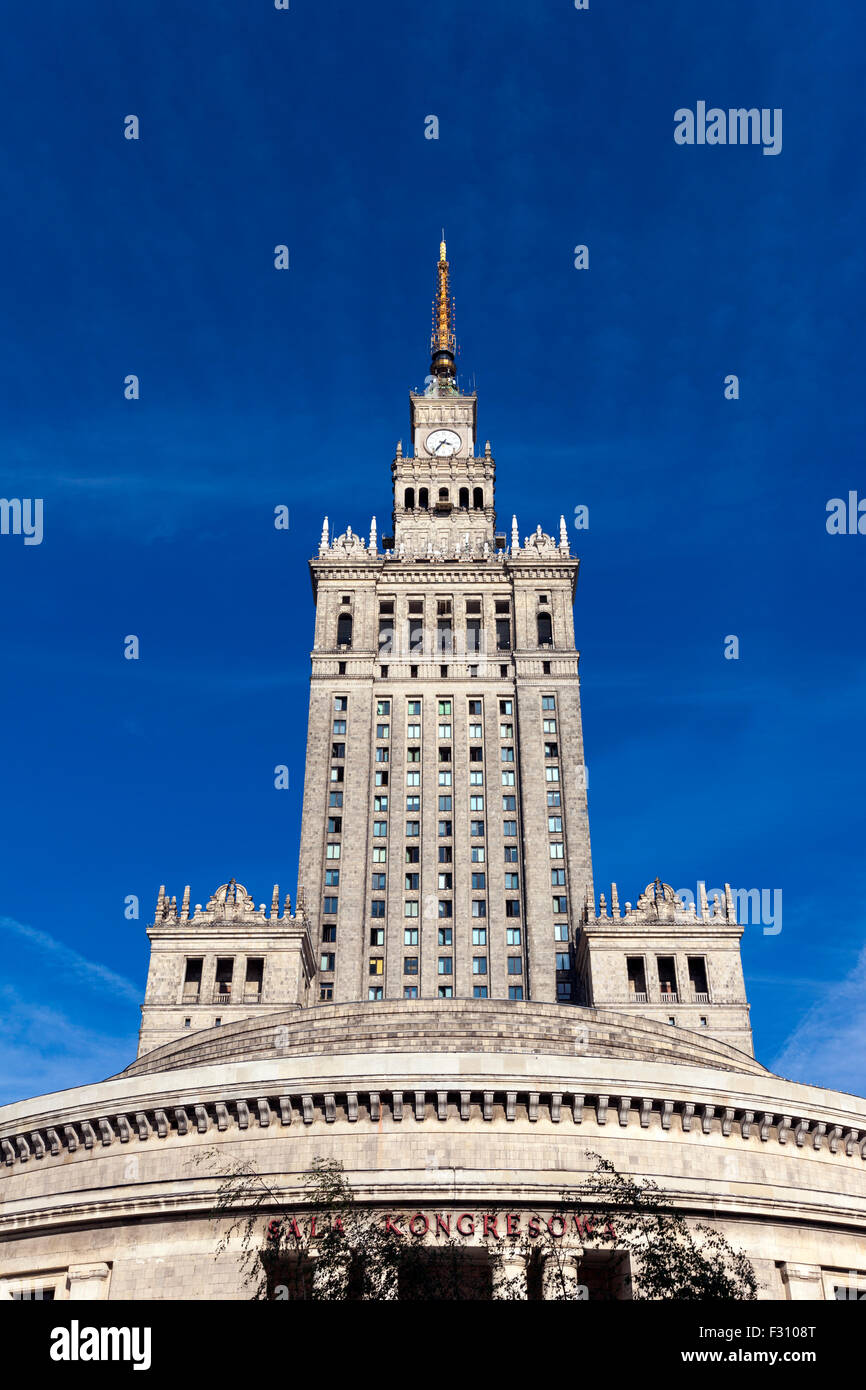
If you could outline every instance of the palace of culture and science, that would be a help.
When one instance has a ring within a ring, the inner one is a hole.
[[[217,1177],[195,1160],[204,1145],[251,1163],[302,1214],[301,1178],[316,1157],[339,1159],[359,1201],[432,1247],[444,1229],[473,1245],[480,1269],[502,1237],[490,1213],[508,1213],[508,1233],[582,1181],[592,1149],[624,1172],[654,1178],[688,1219],[709,1221],[752,1259],[763,1299],[825,1299],[866,1286],[866,1100],[777,1078],[754,1058],[735,900],[728,886],[687,905],[659,878],[622,905],[615,885],[596,899],[592,876],[574,603],[578,569],[564,519],[521,536],[516,518],[497,526],[494,453],[478,436],[476,395],[459,389],[449,266],[444,239],[438,257],[430,371],[424,392],[410,394],[409,440],[395,448],[391,534],[324,527],[310,568],[316,612],[296,907],[277,885],[260,905],[232,878],[201,904],[160,890],[149,935],[151,954],[137,1059],[115,1078],[0,1107],[0,1296],[67,1299],[244,1298],[238,1250],[213,1263]],[[600,1252],[586,1233],[567,1247],[574,1279],[590,1292],[614,1286],[598,1272],[617,1252]],[[525,1247],[508,1255],[509,1289],[525,1287]]]

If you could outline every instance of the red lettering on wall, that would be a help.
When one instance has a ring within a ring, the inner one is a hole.
[[[519,1214],[508,1214],[506,1217],[506,1234],[510,1236],[519,1234],[521,1218]]]
[[[437,1213],[436,1218],[436,1235],[441,1231],[450,1236],[450,1213],[447,1217]]]
[[[484,1214],[483,1219],[483,1234],[486,1239],[491,1233],[493,1237],[498,1240],[499,1236],[496,1226],[497,1217],[495,1214],[491,1215]]]
[[[540,1234],[539,1221],[539,1216],[533,1216],[530,1220],[528,1228],[528,1233],[530,1237],[536,1237]]]
[[[292,1233],[298,1240],[302,1239],[300,1228],[298,1226],[297,1219],[293,1217],[290,1224]]]
[[[582,1235],[583,1233],[581,1226],[581,1219],[579,1215],[575,1214],[572,1219],[574,1223],[575,1229],[578,1235]]]
[[[474,1218],[470,1213],[465,1213],[460,1215],[457,1221],[457,1229],[458,1233],[465,1236],[474,1234],[475,1226]],[[463,1223],[467,1221],[470,1223],[470,1229],[466,1231],[463,1227]]]
[[[564,1235],[566,1226],[565,1218],[560,1214],[553,1214],[547,1222],[548,1229],[552,1237],[556,1238],[560,1238]],[[558,1231],[554,1231],[554,1222],[559,1222],[562,1228]]]
[[[586,1234],[592,1236],[594,1228],[590,1217],[586,1216],[584,1219],[584,1225]]]
[[[611,1221],[607,1220],[605,1227],[605,1234],[609,1233],[611,1237],[615,1239],[616,1235],[614,1227]]]
[[[385,1230],[386,1234],[392,1232],[403,1238],[405,1233],[395,1224],[391,1217],[386,1217],[385,1222]]]
[[[315,1239],[316,1233],[316,1217],[314,1213],[311,1218],[310,1240],[311,1242]]]
[[[421,1212],[417,1212],[409,1222],[409,1231],[413,1236],[426,1235],[429,1230],[429,1221],[426,1215]],[[416,1225],[419,1221],[423,1222],[423,1228],[419,1231],[415,1229]]]

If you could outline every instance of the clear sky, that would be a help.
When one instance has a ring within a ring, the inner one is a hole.
[[[307,568],[326,512],[337,529],[388,531],[391,456],[408,429],[408,389],[424,382],[440,226],[448,233],[464,384],[478,384],[480,434],[496,453],[501,527],[517,512],[522,535],[589,506],[590,529],[570,532],[582,562],[576,609],[597,891],[616,879],[623,901],[652,879],[783,891],[782,932],[746,926],[743,953],[759,1059],[792,1078],[866,1093],[864,536],[827,535],[826,501],[866,487],[863,453],[864,26],[855,6],[740,0],[717,6],[625,0],[441,1],[292,0],[287,12],[267,0],[146,0],[134,5],[44,0],[5,15],[0,53],[2,216],[2,495],[45,500],[42,545],[0,535],[2,686],[0,1100],[102,1078],[133,1058],[157,887],[201,901],[232,875],[265,901],[275,880],[295,894],[313,608]],[[783,150],[674,143],[674,111],[698,104],[783,110]],[[291,767],[289,791],[273,788],[277,763]],[[123,659],[125,635],[140,637],[140,660]],[[277,504],[290,507],[289,532],[272,527]],[[140,400],[123,399],[128,373],[140,376]],[[274,246],[286,243],[291,269],[274,269]],[[575,245],[589,246],[589,269],[574,269]],[[739,376],[740,399],[724,399],[727,374]],[[127,115],[139,116],[140,139],[123,138]],[[140,897],[140,919],[124,918],[126,896]],[[739,637],[739,660],[724,659],[726,636]],[[439,117],[439,139],[425,139],[427,116]]]

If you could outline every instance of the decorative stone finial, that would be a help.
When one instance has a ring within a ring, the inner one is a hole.
[[[181,920],[188,920],[189,916],[190,898],[190,886],[186,885],[184,891],[182,900],[181,915]]]
[[[570,552],[568,534],[567,528],[564,515],[560,515],[560,534],[559,547],[564,555],[569,556]]]
[[[369,551],[374,554],[377,553],[377,524],[375,516],[371,519],[369,543]]]
[[[512,554],[517,554],[520,549],[518,525],[516,514],[512,515],[511,532],[511,548]]]
[[[485,443],[484,454],[485,458],[491,458],[491,445],[489,439]]]
[[[327,552],[329,544],[329,522],[326,515],[323,522],[322,532],[319,549],[319,554],[322,555]]]
[[[288,891],[285,896],[283,911],[283,915],[286,919],[291,917],[291,896]]]
[[[272,898],[270,913],[271,918],[277,918],[279,915],[279,884],[274,884]]]
[[[402,440],[398,440],[396,448],[396,458],[403,458]]]

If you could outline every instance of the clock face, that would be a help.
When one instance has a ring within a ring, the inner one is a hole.
[[[428,453],[438,457],[450,456],[456,453],[461,443],[460,436],[451,429],[436,429],[427,436],[425,443]]]

